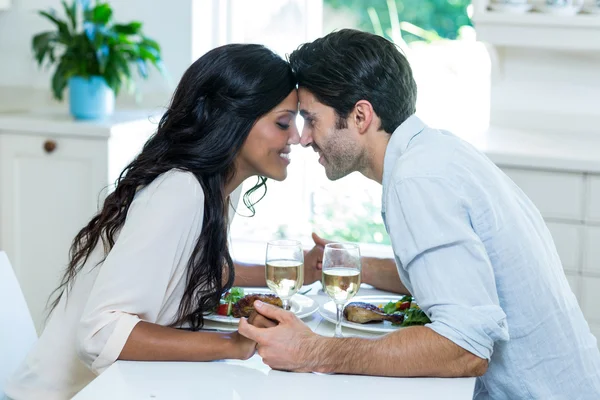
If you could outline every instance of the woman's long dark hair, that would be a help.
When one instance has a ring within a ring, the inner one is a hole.
[[[234,269],[227,245],[227,221],[228,203],[224,195],[225,186],[235,174],[234,161],[255,122],[285,99],[295,87],[295,79],[287,62],[263,46],[251,44],[230,44],[211,50],[191,65],[182,78],[165,113],[160,121],[156,132],[145,145],[142,151],[121,173],[114,191],[107,197],[101,210],[76,236],[70,250],[70,260],[58,290],[60,294],[51,306],[53,310],[101,239],[106,254],[113,248],[118,232],[125,222],[127,212],[138,189],[149,184],[160,175],[172,169],[193,172],[203,189],[205,198],[203,226],[187,266],[187,283],[173,327],[188,323],[195,331],[203,326],[203,315],[218,306],[222,293],[233,285]],[[244,202],[248,204],[250,194],[265,185],[266,178],[260,177],[257,185],[246,194]]]

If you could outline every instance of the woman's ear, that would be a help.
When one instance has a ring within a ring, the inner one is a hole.
[[[359,100],[355,105],[353,116],[356,125],[360,134],[367,132],[374,118],[374,111],[372,106],[370,102],[366,100]]]

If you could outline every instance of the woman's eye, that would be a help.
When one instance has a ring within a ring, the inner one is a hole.
[[[286,130],[289,129],[290,125],[288,124],[286,124],[278,122],[276,123],[282,130]]]

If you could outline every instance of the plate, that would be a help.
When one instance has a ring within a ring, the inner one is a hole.
[[[374,323],[361,324],[348,321],[343,317],[341,325],[345,327],[363,331],[387,333],[401,329],[404,327],[392,325],[389,321]],[[404,296],[400,295],[396,296],[391,296],[356,296],[347,303],[360,302],[370,303],[377,306],[384,305],[391,301],[395,302],[399,300]],[[321,316],[328,321],[334,324],[336,323],[337,312],[335,303],[333,301],[329,301],[321,306],[319,309]]]
[[[293,295],[290,300],[291,311],[299,318],[305,318],[316,312],[319,308],[318,304],[311,298],[301,294]],[[203,317],[206,320],[237,325],[240,319],[232,316],[226,316],[214,314],[210,314]],[[274,294],[271,290],[267,288],[244,288],[244,294]]]

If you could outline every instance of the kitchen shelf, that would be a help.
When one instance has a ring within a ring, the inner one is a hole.
[[[474,14],[473,19],[477,34],[478,40],[497,46],[550,49],[557,50],[582,51],[595,51],[600,50],[600,14],[582,13],[571,16],[566,16],[549,14],[538,11],[533,11],[521,14],[495,11],[484,9]]]

